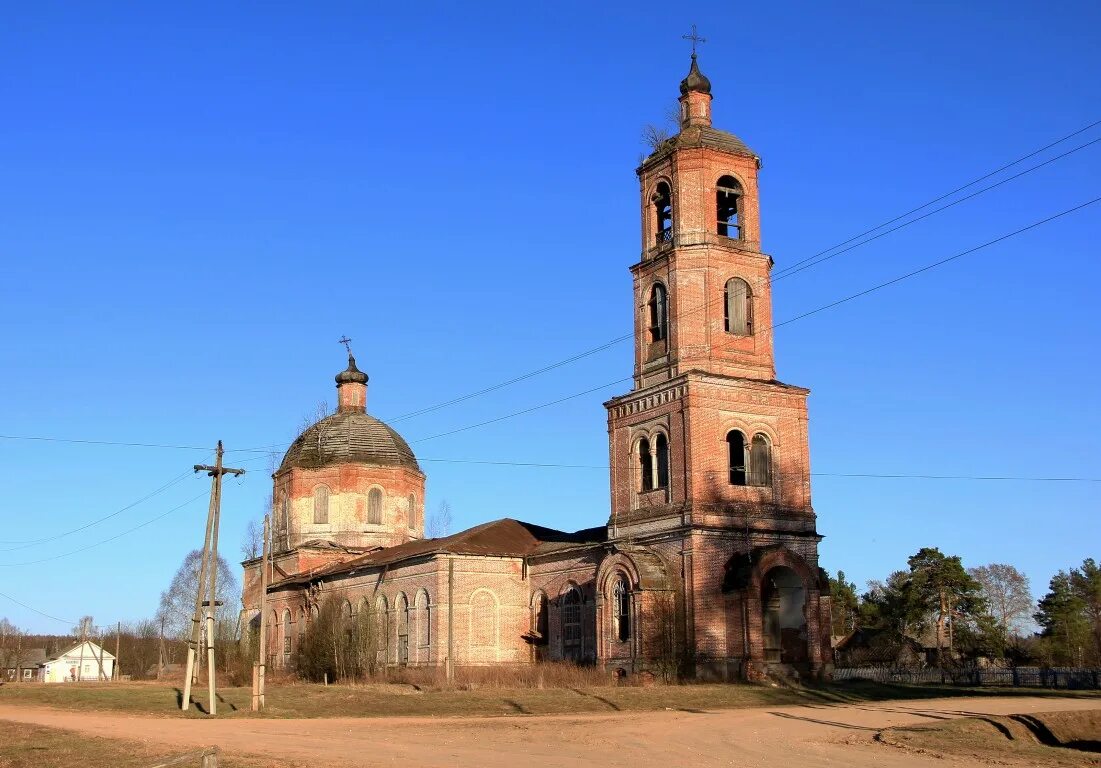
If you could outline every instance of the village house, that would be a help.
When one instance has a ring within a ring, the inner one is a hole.
[[[44,682],[50,683],[111,680],[114,674],[115,657],[100,646],[90,641],[76,643],[65,651],[43,662],[39,678]]]
[[[368,610],[382,640],[378,658],[383,665],[471,665],[524,664],[544,659],[594,664],[624,676],[647,670],[673,656],[681,672],[707,680],[761,679],[774,674],[826,677],[832,668],[828,583],[818,563],[819,534],[811,501],[806,389],[778,381],[774,365],[770,276],[773,260],[762,248],[757,180],[762,161],[740,138],[711,126],[711,86],[693,55],[689,72],[680,85],[680,132],[659,145],[638,167],[641,248],[632,272],[635,339],[633,389],[606,402],[610,462],[610,513],[595,527],[569,533],[511,519],[494,520],[445,538],[425,539],[425,475],[402,435],[367,413],[368,378],[349,353],[348,367],[336,376],[338,410],[305,430],[290,446],[273,476],[273,555],[267,599],[270,665],[289,668],[306,628],[327,596],[337,596],[347,619]],[[260,560],[243,562],[246,618],[255,624],[260,602]]]
[[[0,653],[0,680],[11,682],[21,681],[28,682],[39,680],[41,675],[41,668],[47,659],[46,649],[42,648],[28,648],[17,650],[10,650]]]

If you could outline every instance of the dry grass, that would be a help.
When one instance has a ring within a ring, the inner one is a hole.
[[[1002,716],[979,716],[943,721],[933,725],[890,728],[879,733],[876,738],[883,743],[915,752],[949,757],[964,758],[969,762],[1003,764],[1024,763],[1030,765],[1079,767],[1088,766],[1101,766],[1101,710]]]
[[[0,721],[0,768],[69,768],[73,766],[111,766],[115,768],[146,768],[191,750],[169,750],[162,746],[151,746],[139,741],[110,739],[90,736],[70,730]],[[299,768],[303,765],[282,760],[276,760],[245,756],[223,755],[218,759],[220,768]]]
[[[266,717],[329,717],[424,716],[447,717],[558,714],[651,710],[708,710],[763,706],[834,703],[961,696],[1058,696],[1101,697],[1099,692],[1051,692],[1032,689],[960,688],[949,686],[911,686],[858,682],[802,689],[778,688],[744,684],[702,684],[635,686],[615,686],[602,676],[596,686],[591,677],[573,678],[568,670],[543,675],[526,687],[516,686],[517,677],[496,677],[488,668],[484,674],[473,674],[450,689],[432,681],[413,682],[414,669],[406,681],[333,685],[284,683],[268,685]],[[119,711],[175,717],[206,717],[205,687],[192,694],[195,704],[186,713],[179,710],[180,687],[152,682],[148,683],[23,684],[0,686],[0,704],[47,706],[66,709]],[[247,688],[220,688],[218,717],[250,717],[250,692]],[[589,675],[593,670],[580,670],[578,674]]]

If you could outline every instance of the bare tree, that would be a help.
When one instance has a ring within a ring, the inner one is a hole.
[[[158,616],[163,617],[166,636],[178,639],[186,639],[189,635],[197,590],[203,551],[196,549],[188,553],[174,576],[170,585],[161,595]],[[219,555],[218,560],[216,600],[223,604],[216,608],[215,616],[216,624],[233,626],[239,611],[239,587],[235,576],[223,556]]]
[[[299,424],[297,434],[300,435],[317,423],[332,414],[332,410],[326,400],[322,400],[317,402],[313,409],[304,414]]]
[[[643,657],[652,671],[661,676],[664,681],[674,680],[683,661],[680,654],[676,637],[676,598],[673,592],[656,592],[648,595],[643,612],[643,633],[642,637]]]
[[[255,519],[250,519],[246,525],[241,544],[241,552],[243,560],[250,560],[261,556],[263,543],[263,523]],[[266,507],[270,510],[272,497],[270,493],[267,498]]]
[[[5,618],[0,618],[0,670],[8,669],[9,679],[19,680],[19,668],[23,660],[24,654],[23,642],[25,633]]]
[[[680,106],[678,102],[674,102],[667,106],[661,123],[647,123],[642,130],[642,142],[652,151],[658,150],[662,144],[677,134],[680,128]]]
[[[1006,634],[1022,634],[1028,626],[1035,607],[1028,578],[1012,565],[999,563],[993,563],[969,569],[968,574],[980,584],[982,595],[986,602],[988,612]]]
[[[448,502],[445,498],[440,503],[435,512],[428,516],[426,523],[426,536],[429,538],[438,538],[446,536],[450,534],[452,525],[452,511]]]

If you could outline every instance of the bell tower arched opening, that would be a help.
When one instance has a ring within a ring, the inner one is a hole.
[[[785,566],[778,566],[768,571],[762,582],[763,633],[765,660],[771,663],[800,664],[808,660],[807,643],[806,590],[802,580],[794,570]]]

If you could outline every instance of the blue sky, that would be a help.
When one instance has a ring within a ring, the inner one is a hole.
[[[714,119],[762,155],[762,240],[780,270],[1100,119],[1101,11],[1095,3],[784,4],[756,7],[715,2],[684,5],[611,4],[379,6],[375,4],[5,4],[0,32],[0,252],[1,434],[202,447],[224,438],[229,450],[287,443],[318,400],[334,401],[332,377],[344,364],[337,338],[347,333],[370,380],[369,409],[410,439],[428,475],[428,507],[449,501],[458,528],[506,515],[570,530],[602,523],[609,513],[606,471],[455,464],[434,459],[605,465],[605,400],[626,390],[623,382],[513,419],[435,439],[426,438],[616,381],[632,373],[627,342],[516,385],[414,418],[397,418],[565,358],[631,331],[631,265],[639,254],[636,178],[642,125],[662,120],[687,69],[689,24],[706,36],[699,63],[714,85]],[[1098,483],[936,481],[829,477],[843,473],[1096,477],[1101,411],[1096,407],[1100,204],[775,332],[781,379],[810,388],[812,469],[823,565],[862,582],[887,575],[921,546],[938,546],[973,565],[1007,561],[1025,570],[1040,594],[1053,572],[1099,554]],[[0,543],[0,591],[65,621],[90,613],[102,624],[149,615],[180,561],[201,537],[207,479],[185,477],[161,493],[86,530],[39,544]],[[1101,196],[1101,144],[1094,145],[951,209],[774,284],[776,323]],[[45,539],[119,510],[209,458],[204,451],[2,440],[4,542]],[[262,453],[237,452],[228,457],[250,473],[226,484],[221,550],[235,560],[246,520],[260,515],[269,482]],[[0,614],[31,630],[58,631],[63,625],[0,598]],[[1015,172],[1101,136],[1099,125],[1017,167]],[[69,556],[159,516],[137,531]]]

